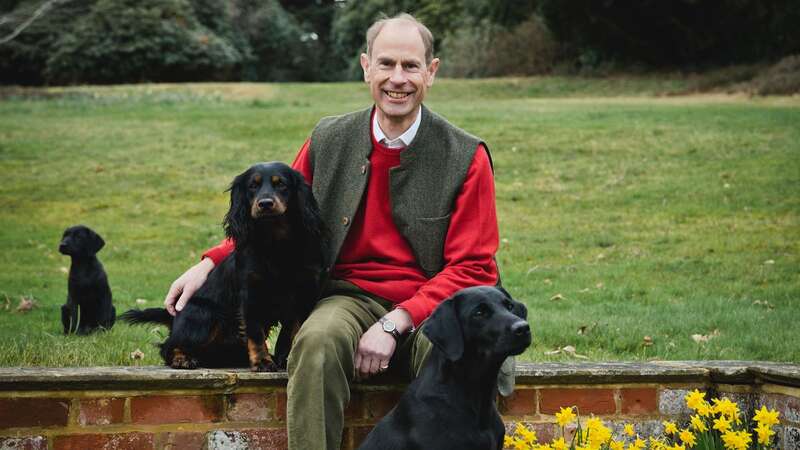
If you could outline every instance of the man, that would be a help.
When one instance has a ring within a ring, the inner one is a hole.
[[[320,302],[298,332],[288,361],[287,416],[290,449],[304,450],[317,448],[338,449],[341,443],[344,411],[350,397],[349,381],[363,379],[388,370],[410,378],[416,375],[431,345],[417,329],[441,301],[463,287],[497,284],[498,275],[494,257],[498,244],[493,177],[488,151],[481,141],[450,124],[421,104],[439,68],[439,59],[433,57],[433,39],[429,30],[409,14],[377,21],[367,32],[367,51],[360,60],[375,107],[342,116],[322,119],[302,148],[293,165],[311,183],[332,236],[328,270],[331,279]],[[212,268],[233,250],[231,242],[223,242],[173,283],[164,304],[171,313],[179,312]]]

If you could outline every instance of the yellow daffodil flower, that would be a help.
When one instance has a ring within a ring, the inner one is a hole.
[[[719,419],[714,419],[712,428],[721,432],[722,433],[728,432],[731,428],[731,421],[723,415],[718,418]]]
[[[682,442],[686,444],[691,448],[695,445],[696,441],[695,435],[690,431],[687,429],[683,429],[679,434],[679,436]]]
[[[624,450],[624,442],[620,441],[612,440],[610,444],[609,445],[609,449],[612,450]]]
[[[665,429],[665,433],[670,434],[674,434],[678,433],[678,430],[677,425],[673,422],[665,421],[661,423],[664,425]]]
[[[739,409],[737,404],[733,402],[726,398],[720,399],[714,399],[713,401],[715,404],[715,408],[718,413],[727,416],[730,420],[734,422],[739,423]]]
[[[705,423],[698,415],[695,415],[691,417],[691,427],[695,430],[699,432],[703,432],[708,430],[708,429]]]
[[[573,411],[573,407],[565,408],[561,407],[559,412],[555,414],[557,424],[562,427],[563,427],[572,422],[576,417]]]
[[[563,437],[562,437],[555,440],[551,443],[553,450],[567,450],[568,446]]]
[[[633,425],[631,424],[625,424],[624,427],[624,433],[631,437],[635,435],[635,431]]]
[[[760,424],[775,425],[779,423],[779,412],[774,410],[768,410],[764,405],[760,409],[755,412],[754,420]]]
[[[693,410],[697,410],[699,405],[703,402],[706,394],[702,393],[696,389],[690,392],[685,396],[685,400],[688,407]]]
[[[530,444],[536,443],[537,437],[535,431],[529,429],[521,423],[517,423],[515,431],[516,435],[517,435],[526,442]]]
[[[775,434],[770,425],[768,425],[765,423],[759,423],[758,427],[755,430],[758,436],[758,444],[768,445],[771,440],[771,436]]]

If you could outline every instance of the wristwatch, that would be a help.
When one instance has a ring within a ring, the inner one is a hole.
[[[396,324],[392,320],[385,317],[380,317],[379,322],[382,326],[383,331],[390,334],[398,341],[400,337],[400,334],[397,329]]]

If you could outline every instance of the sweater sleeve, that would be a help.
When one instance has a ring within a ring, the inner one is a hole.
[[[396,307],[404,309],[411,315],[415,327],[420,325],[442,301],[463,288],[479,285],[496,285],[498,278],[498,270],[494,257],[498,249],[499,239],[495,202],[495,190],[491,164],[485,147],[481,143],[475,154],[460,192],[456,198],[444,246],[444,269],[429,280],[409,299],[401,303]]]
[[[312,184],[312,173],[309,155],[309,150],[311,141],[309,137],[305,142],[298,153],[291,167],[302,174],[308,184]],[[235,247],[234,241],[226,237],[217,245],[204,252],[201,258],[210,258],[216,266],[231,254]]]

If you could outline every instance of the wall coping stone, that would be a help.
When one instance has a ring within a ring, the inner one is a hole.
[[[571,384],[668,383],[758,384],[771,383],[800,388],[800,364],[748,361],[655,361],[648,362],[516,363],[517,385],[535,385],[539,386]],[[219,369],[177,370],[161,366],[132,367],[6,368],[0,367],[0,391],[51,390],[89,390],[130,389],[141,390],[171,388],[233,391],[245,387],[285,387],[287,377],[285,372],[269,373],[253,373],[246,369]],[[366,389],[398,383],[389,379],[360,384]]]

